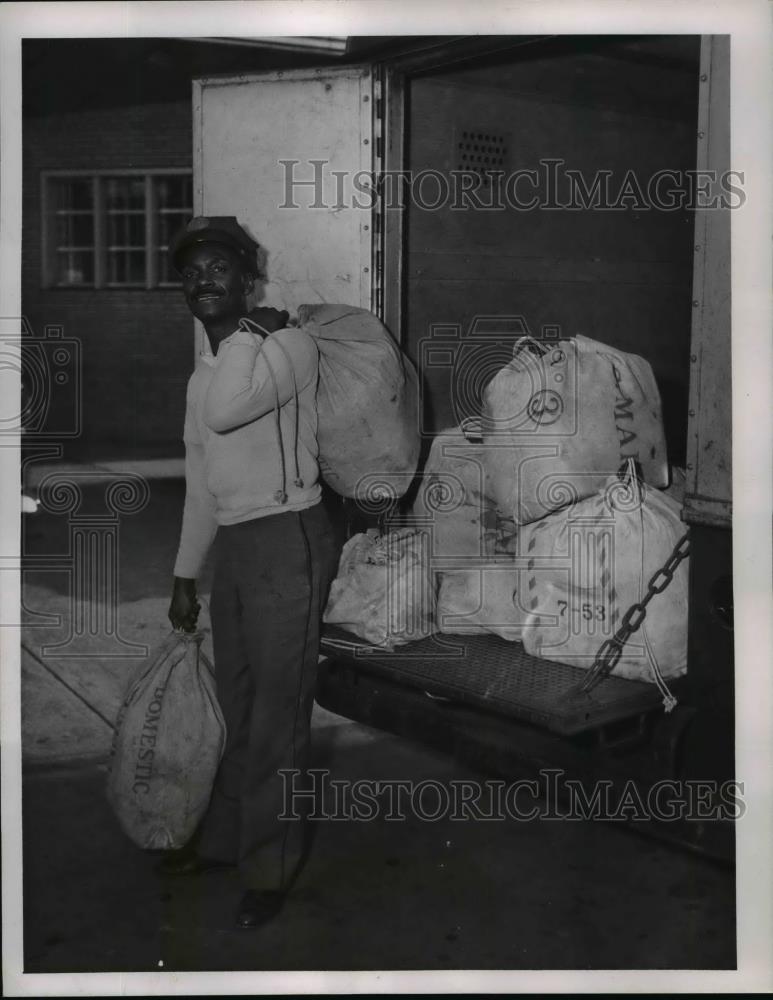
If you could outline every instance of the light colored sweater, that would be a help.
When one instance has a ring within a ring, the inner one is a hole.
[[[316,393],[319,361],[318,350],[313,338],[299,329],[285,329],[267,338],[240,330],[220,342],[217,355],[201,354],[188,384],[184,433],[186,488],[181,537],[173,575],[185,578],[197,578],[219,525],[228,525],[282,512],[305,509],[319,502],[321,493],[318,464]]]

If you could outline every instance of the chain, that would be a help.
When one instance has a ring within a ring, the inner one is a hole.
[[[621,658],[625,645],[633,633],[639,629],[646,618],[647,606],[654,596],[663,592],[672,581],[676,570],[681,563],[690,553],[689,530],[680,538],[665,564],[653,575],[648,584],[646,594],[642,600],[633,604],[622,618],[621,625],[613,636],[602,643],[596,655],[592,666],[579,689],[584,692],[589,691],[610,674]]]

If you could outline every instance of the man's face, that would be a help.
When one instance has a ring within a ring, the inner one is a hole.
[[[185,298],[189,308],[195,317],[205,324],[242,315],[246,310],[246,296],[253,286],[253,279],[247,272],[239,255],[229,247],[221,244],[212,243],[192,246],[183,254],[180,270]]]

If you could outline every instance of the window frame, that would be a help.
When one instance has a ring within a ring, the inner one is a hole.
[[[180,166],[148,169],[137,168],[41,170],[41,285],[43,289],[66,291],[138,291],[179,289],[179,282],[159,281],[158,257],[157,187],[153,180],[158,177],[188,177],[193,184],[193,168]],[[52,225],[51,184],[54,180],[78,180],[91,179],[93,186],[94,243],[93,281],[78,285],[59,284],[56,280],[55,251],[55,239]],[[106,272],[107,252],[103,178],[143,177],[145,181],[145,241],[144,245],[145,279],[143,283],[108,283]],[[189,209],[193,215],[193,204]]]

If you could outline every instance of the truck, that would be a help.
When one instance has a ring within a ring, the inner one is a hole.
[[[577,683],[577,668],[530,658],[520,644],[488,636],[465,637],[455,649],[426,638],[391,651],[375,649],[330,627],[323,639],[316,700],[331,711],[446,751],[490,774],[505,778],[566,773],[589,785],[601,781],[646,792],[662,782],[686,782],[709,790],[705,818],[630,818],[631,827],[727,862],[733,858],[733,810],[720,808],[734,779],[734,738],[730,302],[730,212],[739,202],[739,184],[730,168],[730,45],[728,36],[461,36],[359,40],[338,65],[194,80],[194,210],[197,215],[239,215],[267,254],[260,302],[292,311],[317,301],[352,304],[375,312],[420,371],[424,457],[436,433],[476,415],[488,368],[464,371],[483,346],[497,357],[519,336],[571,338],[581,334],[648,360],[657,381],[670,463],[684,473],[681,517],[689,534],[688,672],[672,684],[677,706],[666,712],[656,685],[602,674],[592,686]],[[379,516],[327,497],[346,535],[379,523]]]

